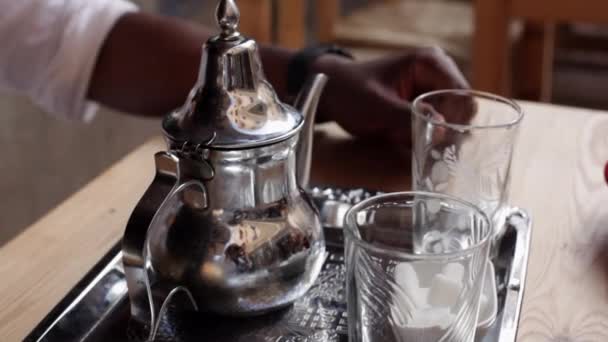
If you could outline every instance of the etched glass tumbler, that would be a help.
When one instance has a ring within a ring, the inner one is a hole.
[[[405,342],[409,341],[428,342],[470,342],[474,339],[485,270],[487,264],[491,229],[489,219],[478,207],[457,198],[441,194],[420,192],[403,192],[372,197],[352,207],[346,215],[345,226],[345,251],[349,337],[349,342]]]
[[[501,227],[506,213],[510,178],[510,169],[514,146],[523,114],[518,104],[513,101],[491,94],[470,90],[442,90],[420,95],[413,103],[412,127],[414,144],[412,177],[414,190],[444,193],[458,197],[477,205],[490,217],[495,227],[495,239],[502,235]]]

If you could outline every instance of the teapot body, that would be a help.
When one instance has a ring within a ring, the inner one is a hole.
[[[288,305],[304,294],[316,280],[326,256],[323,232],[318,212],[296,180],[296,147],[299,136],[296,134],[280,142],[250,149],[230,150],[179,151],[174,149],[156,154],[156,176],[129,219],[123,240],[123,261],[129,292],[132,318],[148,329],[149,336],[153,337],[172,297],[180,293],[184,294],[194,310],[234,316],[248,316],[262,314]]]
[[[318,213],[307,196],[296,183],[295,152],[298,135],[281,142],[253,149],[235,150],[209,150],[207,158],[214,171],[214,177],[203,182],[205,192],[205,205],[188,205],[187,194],[198,191],[184,187],[169,198],[159,213],[159,224],[149,228],[149,262],[157,277],[164,282],[182,286],[189,291],[201,310],[230,315],[252,315],[262,313],[288,305],[303,294],[312,284],[320,271],[325,255],[323,233]]]

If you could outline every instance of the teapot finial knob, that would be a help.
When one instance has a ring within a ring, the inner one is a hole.
[[[216,19],[219,26],[222,32],[222,38],[231,38],[239,35],[237,30],[240,18],[240,13],[238,8],[234,0],[220,0],[216,9]]]

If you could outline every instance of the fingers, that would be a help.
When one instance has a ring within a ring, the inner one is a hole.
[[[441,124],[446,122],[444,115],[440,114],[433,106],[427,103],[423,102],[417,104],[416,108],[412,110],[417,112],[412,115],[417,115],[425,117],[430,119],[423,121],[426,122],[430,122],[434,124],[431,133],[431,145],[439,145],[445,141],[447,132],[446,127]],[[417,129],[425,130],[426,129],[418,125]],[[422,126],[428,126],[426,124]]]
[[[447,123],[462,125],[468,125],[475,115],[477,111],[476,101],[467,93],[459,94],[449,93],[442,96],[437,96],[435,101],[431,101],[433,105],[445,118]]]
[[[362,138],[382,142],[388,142],[392,145],[405,146],[410,146],[411,124],[410,106],[407,102],[400,99],[391,89],[376,81],[362,75],[355,70],[347,75],[342,77],[338,87],[333,89],[328,85],[331,92],[326,94],[336,107],[331,118],[353,135]]]
[[[421,50],[417,55],[414,68],[414,75],[417,95],[436,90],[449,89],[468,89],[470,88],[468,83],[452,59],[439,48]],[[454,95],[437,96],[431,103],[435,110],[443,115],[448,123],[464,125],[468,124],[475,115],[477,108],[475,101],[469,96],[462,94],[452,94]]]
[[[333,111],[332,119],[337,121],[341,126],[356,136],[378,140],[388,141],[403,152],[412,146],[412,109],[410,103],[416,96],[426,92],[441,89],[468,89],[468,83],[452,59],[438,49],[420,49],[415,51],[362,63],[351,64],[348,68],[341,69],[333,75],[339,86],[332,90],[330,81],[327,94],[332,93],[332,103],[339,103]],[[473,112],[471,102],[446,103],[444,108],[452,108],[443,112],[443,108],[436,108],[435,121],[466,122]],[[442,140],[443,126],[437,132],[437,139]]]
[[[414,60],[413,71],[414,82],[416,86],[417,95],[434,90],[447,89],[468,89],[470,87],[466,79],[453,60],[442,50],[438,48],[425,48],[416,52]]]

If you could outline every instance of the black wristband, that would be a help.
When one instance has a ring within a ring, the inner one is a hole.
[[[296,95],[310,74],[310,68],[313,62],[319,57],[326,54],[332,54],[342,56],[350,59],[354,59],[350,53],[335,45],[329,44],[324,45],[319,45],[306,48],[298,52],[290,61],[288,66],[287,83],[287,88],[289,95]]]

